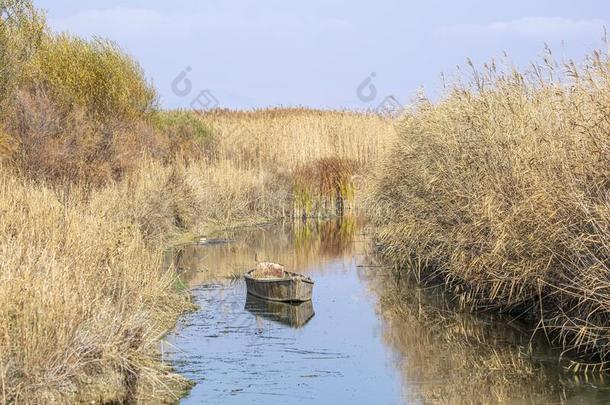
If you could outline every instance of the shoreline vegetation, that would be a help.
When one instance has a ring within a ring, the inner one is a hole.
[[[524,72],[492,63],[481,70],[473,69],[473,82],[451,87],[442,101],[433,104],[423,99],[400,123],[399,138],[379,166],[372,195],[371,210],[383,256],[398,267],[406,270],[423,283],[445,284],[463,306],[472,310],[499,311],[527,320],[572,358],[579,359],[572,366],[575,371],[608,371],[610,355],[610,135],[610,61],[607,54],[594,52],[581,67],[572,62],[558,64],[549,50],[543,62]]]
[[[283,217],[324,217],[356,208],[355,179],[366,174],[380,155],[393,131],[392,123],[380,117],[349,112],[296,109],[276,109],[244,112],[219,110],[202,113],[160,110],[155,91],[136,62],[109,40],[95,39],[88,41],[70,35],[51,33],[42,14],[27,0],[0,0],[0,287],[0,403],[129,402],[133,400],[173,402],[188,383],[163,363],[157,344],[182,313],[193,307],[187,292],[181,287],[176,270],[163,268],[164,249],[189,237],[236,224],[265,222]]]
[[[88,40],[49,31],[43,14],[28,0],[0,0],[0,343],[0,400],[5,403],[170,401],[189,384],[162,362],[157,343],[182,313],[193,307],[174,270],[163,268],[163,250],[190,235],[202,235],[221,227],[283,218],[326,217],[363,208],[374,223],[383,256],[424,283],[440,280],[469,308],[502,311],[529,318],[559,346],[575,354],[596,356],[597,366],[575,365],[575,370],[605,370],[609,353],[610,279],[610,66],[607,57],[594,53],[585,67],[558,66],[551,61],[525,74],[492,66],[476,72],[473,84],[453,87],[438,104],[422,100],[397,123],[375,114],[295,108],[248,111],[215,110],[202,113],[160,110],[156,93],[138,63],[115,44],[103,39]]]

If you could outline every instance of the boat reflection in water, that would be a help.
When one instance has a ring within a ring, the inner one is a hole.
[[[246,299],[245,309],[256,316],[260,316],[266,319],[296,328],[304,327],[314,316],[314,311],[312,301],[308,301],[300,303],[294,303],[271,301],[262,299],[248,293]]]

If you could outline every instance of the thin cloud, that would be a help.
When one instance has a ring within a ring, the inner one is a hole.
[[[117,8],[98,10],[85,10],[73,15],[60,18],[51,19],[50,24],[56,31],[66,31],[82,35],[99,34],[111,34],[116,33],[133,35],[151,33],[163,28],[174,31],[177,28],[187,28],[192,22],[180,16],[165,16],[156,11],[144,9],[119,7]]]
[[[527,38],[546,39],[589,38],[593,36],[601,37],[604,27],[608,25],[607,21],[600,19],[575,19],[560,17],[525,17],[523,18],[507,21],[498,21],[487,24],[477,25],[472,24],[466,25],[459,25],[441,28],[438,33],[444,36],[478,36],[501,35],[514,36]]]
[[[319,20],[297,15],[284,13],[277,11],[275,13],[253,14],[232,5],[218,9],[202,10],[192,14],[165,14],[155,10],[140,8],[119,7],[95,10],[85,10],[73,15],[51,19],[50,24],[57,31],[66,31],[85,36],[99,34],[116,38],[153,36],[178,37],[195,32],[222,32],[226,33],[255,30],[259,32],[279,31],[286,32],[297,32],[311,30],[325,31],[329,30],[345,29],[349,27],[349,23],[345,20],[331,18]]]

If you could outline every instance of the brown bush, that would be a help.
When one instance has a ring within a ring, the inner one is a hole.
[[[137,127],[120,122],[112,121],[102,123],[90,120],[84,110],[76,109],[66,112],[58,109],[54,102],[43,93],[32,93],[21,91],[13,102],[11,118],[7,120],[7,129],[17,150],[12,156],[14,162],[30,178],[55,182],[84,183],[94,186],[102,185],[113,179],[118,179],[130,168],[134,165],[141,153],[141,138],[136,131]]]
[[[346,206],[350,207],[354,200],[354,185],[352,180],[360,168],[358,161],[333,157],[331,158],[323,158],[300,166],[293,172],[293,192],[295,199],[295,209],[297,214],[302,210],[307,216],[312,212],[337,212],[342,214]],[[316,206],[321,204],[326,206],[323,208]]]

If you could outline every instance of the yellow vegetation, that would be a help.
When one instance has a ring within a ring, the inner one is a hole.
[[[85,399],[100,401],[119,401],[135,393],[135,389],[153,385],[162,398],[163,386],[156,383],[160,377],[171,377],[159,364],[156,342],[173,323],[177,315],[189,306],[187,297],[173,289],[176,275],[161,267],[161,246],[149,248],[143,234],[137,230],[150,225],[135,211],[134,196],[121,194],[122,206],[100,212],[99,206],[105,198],[104,193],[93,193],[88,203],[79,190],[56,189],[32,184],[8,173],[6,169],[0,168],[0,318],[0,402],[41,403],[55,401],[62,403]],[[162,197],[167,190],[162,184],[155,191]],[[156,218],[160,223],[167,218]],[[164,378],[166,385],[172,380]]]
[[[66,34],[44,36],[32,60],[28,63],[24,80],[38,91],[43,91],[51,96],[54,102],[64,111],[78,106],[85,109],[93,118],[127,120],[137,119],[152,111],[156,101],[156,92],[145,79],[141,68],[138,63],[122,51],[112,42],[99,38],[88,41]]]
[[[401,124],[399,139],[381,167],[372,201],[384,253],[394,262],[415,272],[423,281],[441,277],[453,288],[463,303],[481,308],[495,308],[529,317],[567,350],[596,353],[603,367],[610,354],[610,82],[610,66],[608,57],[595,53],[581,69],[571,63],[558,69],[551,61],[528,72],[502,71],[494,65],[475,73],[476,81],[470,86],[455,86],[439,104],[423,101]]]
[[[111,402],[171,398],[185,383],[162,364],[156,344],[182,311],[190,307],[187,295],[180,291],[175,272],[162,266],[163,249],[186,233],[200,234],[219,227],[293,216],[296,173],[332,161],[336,174],[317,170],[323,188],[308,188],[311,199],[324,199],[339,186],[348,187],[352,179],[343,166],[369,167],[380,152],[384,136],[392,133],[391,124],[373,115],[303,110],[279,110],[244,113],[217,111],[202,115],[184,111],[157,111],[155,104],[156,96],[136,62],[110,42],[51,34],[44,26],[44,20],[27,0],[0,0],[0,46],[0,78],[0,308],[0,402],[19,403]],[[314,216],[324,207],[320,206],[307,213]]]
[[[168,396],[180,381],[164,368],[157,352],[156,343],[182,310],[189,308],[188,298],[176,288],[176,274],[162,266],[163,248],[184,232],[200,233],[222,226],[299,215],[324,215],[354,208],[362,181],[380,161],[369,207],[374,215],[385,255],[401,266],[408,266],[424,280],[444,278],[465,303],[528,314],[568,349],[596,353],[603,363],[609,354],[610,260],[610,66],[607,59],[595,54],[584,69],[567,66],[569,81],[561,81],[552,65],[524,74],[498,72],[494,66],[478,74],[473,87],[456,87],[438,105],[424,101],[401,122],[398,140],[392,122],[373,114],[299,109],[281,109],[240,112],[220,110],[200,114],[182,111],[157,111],[156,94],[136,62],[110,42],[50,33],[29,0],[0,0],[0,317],[0,397],[4,402],[115,401]]]

